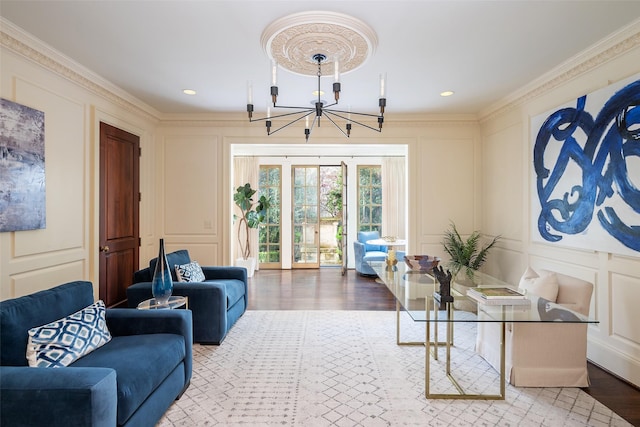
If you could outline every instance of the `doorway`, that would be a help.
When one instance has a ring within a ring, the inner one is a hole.
[[[139,167],[140,145],[139,137],[130,133],[101,122],[100,127],[100,163],[99,266],[99,296],[105,303],[107,307],[124,306],[127,300],[126,290],[132,283],[134,273],[138,265],[140,240],[139,235]]]
[[[343,185],[343,167],[328,165],[306,165],[302,166],[292,166],[292,221],[293,253],[292,268],[343,267],[343,249],[345,245],[343,232],[344,228],[342,201],[345,189]]]

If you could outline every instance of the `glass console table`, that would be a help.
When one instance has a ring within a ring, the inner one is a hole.
[[[505,400],[505,324],[513,322],[546,323],[568,322],[573,323],[598,323],[598,321],[531,294],[525,296],[527,302],[520,301],[516,304],[483,304],[465,294],[468,287],[506,287],[515,289],[516,287],[486,274],[474,272],[472,279],[461,272],[459,280],[451,280],[451,291],[454,301],[450,303],[440,302],[437,293],[439,285],[431,273],[409,269],[404,262],[398,262],[397,266],[390,267],[384,262],[378,261],[369,263],[384,284],[394,296],[396,301],[396,337],[398,345],[416,345],[425,347],[425,397],[433,399],[472,399]],[[500,391],[496,394],[467,393],[451,374],[451,348],[454,344],[454,325],[460,322],[491,322],[500,323]],[[430,359],[438,360],[438,346],[446,346],[446,375],[458,393],[430,393]],[[414,322],[422,322],[426,324],[425,341],[414,342],[401,340],[400,321],[400,310],[405,311]],[[438,324],[446,323],[445,341],[438,341]],[[478,311],[483,315],[478,317]]]

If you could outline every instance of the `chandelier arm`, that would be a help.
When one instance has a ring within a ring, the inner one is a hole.
[[[255,118],[251,118],[249,122],[253,122],[269,120],[276,118],[279,118],[293,115],[298,114],[305,114],[300,118],[294,120],[294,122],[299,120],[316,111],[315,110],[310,108],[304,110],[276,115],[272,115],[269,117]],[[300,107],[297,108],[300,109]]]
[[[316,110],[312,110],[298,118],[297,118],[273,131],[269,132],[268,135],[274,134],[275,133],[299,121],[313,113]],[[273,116],[270,118],[278,117],[282,117],[280,116]],[[289,115],[294,113],[289,113],[291,114],[286,114]]]
[[[334,109],[329,111],[340,117],[346,120],[348,120],[348,118],[339,115],[334,113],[343,113],[361,116],[374,117],[379,117],[382,115],[378,114],[364,113],[352,112],[354,111],[336,110]],[[326,109],[325,112],[329,112]]]
[[[331,115],[337,116],[339,117],[341,116],[336,115],[331,112],[325,111],[325,116],[341,133],[348,138],[349,136],[331,117]]]
[[[315,110],[315,108],[310,107],[292,106],[288,106],[278,105],[274,104],[274,108],[294,109],[296,109],[305,111],[310,110]]]
[[[381,129],[377,128],[375,128],[364,123],[362,123],[356,120],[351,119],[350,122],[369,129],[381,133]],[[330,114],[340,117],[344,119],[344,117],[334,114],[333,111],[325,111],[325,115]]]

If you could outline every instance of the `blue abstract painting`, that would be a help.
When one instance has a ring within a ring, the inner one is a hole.
[[[44,112],[0,98],[0,232],[29,230],[46,228],[45,161]]]
[[[532,219],[533,240],[576,248],[635,256],[640,255],[640,75],[634,77],[581,97],[571,103],[532,119],[533,165],[534,177],[533,182]]]

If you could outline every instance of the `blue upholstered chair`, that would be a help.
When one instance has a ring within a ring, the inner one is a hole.
[[[240,317],[245,313],[248,301],[247,270],[243,267],[220,266],[212,267],[201,266],[205,278],[204,282],[178,282],[174,266],[188,264],[192,261],[187,250],[179,250],[166,255],[170,267],[173,281],[173,295],[188,297],[188,305],[193,314],[193,338],[195,343],[219,345],[225,338],[227,333]],[[153,258],[150,262],[148,267],[138,271],[134,274],[134,284],[127,288],[128,305],[132,308],[137,306],[140,302],[152,298],[152,286],[151,282],[157,259]]]
[[[365,276],[376,276],[375,271],[369,266],[368,261],[385,261],[387,254],[387,246],[371,245],[366,243],[367,241],[372,240],[379,239],[380,235],[378,231],[360,231],[357,235],[357,241],[354,241],[354,248],[355,268],[358,273]]]
[[[26,355],[29,330],[64,318],[94,304],[93,287],[89,281],[75,281],[29,295],[0,302],[0,426],[77,426],[110,427],[121,426],[154,427],[169,407],[188,387],[192,372],[192,319],[190,310],[150,310],[106,309],[106,324],[112,340],[64,367],[29,367]]]

